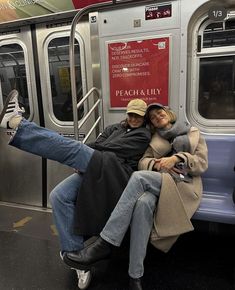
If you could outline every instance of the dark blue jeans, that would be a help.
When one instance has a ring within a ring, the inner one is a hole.
[[[73,139],[67,138],[51,130],[39,126],[32,122],[22,119],[22,120],[9,144],[22,150],[49,159],[62,163],[78,170],[82,173],[84,173],[95,150],[80,142]],[[83,237],[73,234],[74,223],[75,204],[81,183],[82,179],[82,175],[75,173],[56,186],[50,194],[50,200],[53,211],[53,215],[58,232],[62,251],[71,251],[80,250],[83,246]]]

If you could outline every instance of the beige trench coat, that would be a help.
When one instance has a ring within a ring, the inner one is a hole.
[[[180,152],[174,155],[178,156],[188,164],[188,173],[193,177],[192,182],[188,183],[182,181],[176,183],[169,173],[162,173],[162,185],[159,200],[154,215],[154,224],[151,235],[150,241],[155,247],[165,252],[169,251],[171,247],[177,239],[180,234],[193,230],[193,226],[190,220],[193,215],[199,206],[202,194],[202,184],[200,175],[208,168],[208,156],[207,147],[204,139],[197,128],[192,127],[188,134],[190,145],[190,152]],[[166,156],[171,150],[171,144],[156,133],[153,136],[148,148],[139,163],[139,170],[152,170],[155,158],[160,158]]]

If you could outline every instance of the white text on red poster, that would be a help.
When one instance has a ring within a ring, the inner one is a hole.
[[[110,100],[111,108],[117,107],[125,107],[130,100],[136,98],[140,98],[144,100],[148,103],[158,102],[167,105],[168,103],[168,92],[169,70],[169,37],[157,38],[144,40],[124,42],[112,43],[108,43],[109,63],[110,91]]]

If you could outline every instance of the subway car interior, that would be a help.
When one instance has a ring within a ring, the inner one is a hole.
[[[145,290],[194,290],[235,289],[235,261],[234,256],[235,234],[235,0],[154,0],[115,0],[111,1],[79,0],[27,0],[11,1],[0,0],[0,115],[10,92],[14,89],[18,91],[19,106],[23,109],[23,117],[27,120],[61,135],[88,144],[94,142],[107,126],[125,119],[127,102],[136,98],[144,100],[147,104],[160,103],[171,108],[182,122],[199,129],[206,142],[208,150],[208,168],[202,176],[203,193],[199,207],[191,218],[194,231],[182,234],[169,252],[164,253],[156,249],[149,243],[145,262],[145,273],[142,284]],[[0,251],[1,255],[0,278],[0,290],[73,290],[77,289],[124,290],[128,289],[129,230],[120,248],[113,249],[109,265],[91,268],[91,278],[86,286],[79,271],[66,265],[60,255],[60,243],[50,200],[50,192],[62,181],[74,173],[74,168],[40,156],[17,149],[9,144],[18,130],[0,127]]]

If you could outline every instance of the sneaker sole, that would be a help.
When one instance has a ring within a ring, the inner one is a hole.
[[[12,90],[7,97],[2,111],[0,115],[0,125],[5,114],[8,107],[9,102],[10,102],[13,97],[13,95],[15,92],[15,90]]]

